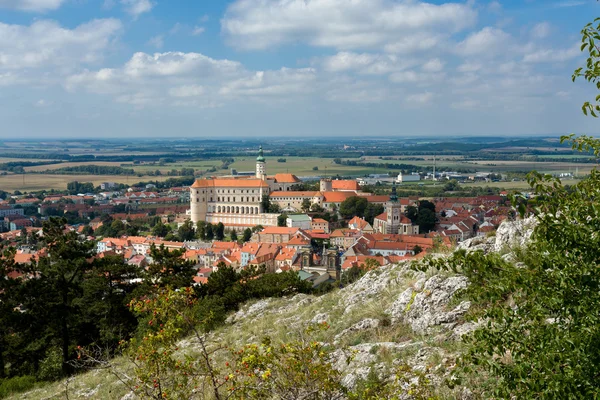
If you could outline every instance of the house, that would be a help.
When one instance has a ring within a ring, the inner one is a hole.
[[[309,216],[305,214],[295,214],[293,215],[288,215],[286,222],[286,226],[291,228],[296,227],[305,230],[310,230],[312,222]]]
[[[309,229],[316,231],[322,231],[325,233],[329,233],[329,222],[323,219],[319,218],[313,218],[311,222],[311,228]]]
[[[254,234],[252,238],[252,242],[260,242],[268,244],[275,243],[286,243],[290,241],[293,237],[297,236],[301,236],[307,239],[311,239],[299,228],[295,227],[266,227],[261,231]]]
[[[365,220],[357,216],[353,217],[348,223],[348,228],[352,230],[364,232],[371,233],[374,231],[373,227]]]

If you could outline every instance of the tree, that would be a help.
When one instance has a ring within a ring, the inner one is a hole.
[[[270,198],[268,194],[264,194],[261,200],[261,206],[262,212],[268,213],[270,209],[271,201],[270,203]]]
[[[90,325],[94,325],[98,330],[99,343],[111,349],[116,349],[121,338],[129,336],[136,328],[137,322],[127,305],[132,298],[132,294],[137,285],[136,280],[140,274],[137,266],[126,263],[122,255],[108,255],[104,257],[96,259],[90,272],[83,283],[83,295],[82,299],[83,309]]]
[[[250,228],[246,228],[243,233],[243,241],[244,243],[250,241],[252,236],[252,231]]]
[[[572,77],[573,82],[580,77],[588,82],[593,83],[600,92],[600,51],[596,43],[600,42],[600,18],[596,18],[593,22],[587,24],[581,31],[582,39],[581,51],[586,51],[588,55],[585,67],[576,68]],[[582,110],[585,115],[591,114],[594,118],[600,116],[600,94],[598,94],[593,102],[585,102],[582,107]]]
[[[193,240],[195,236],[196,232],[195,232],[193,223],[192,221],[188,219],[179,227],[178,232],[179,240],[183,242]]]
[[[265,228],[261,225],[257,225],[252,228],[252,232],[254,233],[262,231]]]
[[[416,255],[422,252],[423,250],[421,246],[417,245],[416,244],[413,248],[413,252],[415,256]]]
[[[383,213],[384,211],[384,205],[380,204],[369,203],[366,208],[364,214],[364,218],[369,224],[373,225],[375,217]]]
[[[354,216],[363,217],[366,209],[368,205],[368,201],[364,197],[356,196],[352,196],[343,201],[340,205],[339,210],[340,215],[344,218],[348,219],[354,217]]]
[[[211,223],[207,223],[205,229],[205,239],[210,241],[214,239],[214,228],[212,224]]]
[[[277,223],[279,227],[285,227],[287,224],[287,214],[280,214],[277,219]]]
[[[201,240],[206,240],[206,225],[207,225],[205,221],[198,221],[197,223],[196,232],[196,236]]]
[[[310,199],[306,198],[302,200],[301,206],[301,210],[304,212],[308,212],[311,208],[311,203]]]
[[[13,272],[17,272],[17,266],[14,261],[14,256],[16,252],[15,248],[0,249],[0,278],[0,308],[0,379],[5,378],[6,369],[5,367],[6,363],[5,359],[8,354],[9,342],[10,337],[15,334],[15,321],[18,316],[16,309],[17,305],[17,292],[20,282],[13,278]]]
[[[415,223],[419,226],[419,232],[424,233],[431,231],[434,227],[436,222],[436,218],[435,213],[428,208],[424,208],[419,211]]]
[[[522,217],[530,211],[538,221],[528,248],[524,251],[516,252],[520,257],[518,266],[501,258],[497,253],[458,251],[446,261],[431,261],[432,265],[464,273],[471,283],[462,294],[479,305],[476,310],[471,310],[471,318],[487,321],[466,338],[471,345],[459,364],[461,373],[477,377],[482,368],[491,379],[484,383],[491,385],[481,397],[532,399],[571,398],[600,398],[600,347],[597,340],[600,336],[600,276],[598,272],[598,260],[600,256],[600,208],[596,206],[600,184],[600,171],[595,167],[588,176],[572,187],[565,187],[558,178],[533,172],[528,175],[528,182],[534,194],[534,201],[514,198]],[[588,23],[582,32],[582,50],[587,50],[589,55],[585,71],[581,67],[574,72],[573,81],[581,76],[600,90],[600,52],[595,44],[600,38],[600,19],[596,19],[597,26]],[[585,136],[577,137],[571,136],[561,137],[561,142],[569,141],[573,149],[600,155],[600,140]],[[600,111],[598,95],[594,104],[587,102],[582,107],[584,113],[597,117]]]
[[[215,230],[214,231],[215,239],[218,240],[223,240],[224,238],[224,224],[221,222],[220,221],[217,225]]]
[[[168,250],[162,243],[159,248],[152,244],[150,248],[150,254],[153,262],[147,268],[145,279],[146,289],[151,286],[158,285],[162,287],[168,286],[175,289],[189,286],[192,282],[192,278],[195,273],[192,262],[183,258],[184,250]]]
[[[152,230],[153,235],[159,237],[164,237],[168,234],[170,230],[168,226],[164,225],[161,221],[156,224]]]
[[[236,242],[238,239],[237,233],[234,228],[233,230],[232,228],[230,235],[230,237],[231,241]]]
[[[29,310],[31,318],[37,319],[43,331],[34,333],[46,342],[57,341],[61,350],[62,372],[66,374],[72,370],[69,362],[74,356],[73,347],[77,334],[81,334],[80,328],[82,315],[79,300],[82,296],[82,281],[92,266],[88,260],[92,258],[93,254],[94,242],[90,241],[79,242],[77,232],[64,232],[65,219],[52,218],[43,224],[44,239],[48,255],[40,257],[38,262],[31,265],[28,270],[38,278],[26,281],[25,286],[26,293],[36,293],[34,297],[26,297],[21,306]]]

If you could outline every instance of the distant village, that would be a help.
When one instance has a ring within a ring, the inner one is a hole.
[[[159,190],[152,186],[115,190],[116,185],[107,182],[102,185],[102,192],[75,195],[49,194],[42,198],[16,194],[0,202],[0,241],[18,248],[16,262],[29,263],[45,253],[36,246],[36,238],[43,236],[42,221],[52,216],[70,216],[81,222],[68,224],[64,229],[78,232],[81,239],[96,241],[97,258],[112,254],[121,255],[126,263],[145,268],[153,262],[149,251],[152,245],[182,251],[182,257],[196,264],[195,284],[205,283],[212,272],[225,266],[238,270],[253,266],[263,266],[270,272],[297,271],[301,279],[310,281],[315,286],[336,280],[348,269],[376,265],[381,266],[422,257],[433,250],[450,247],[471,237],[492,235],[502,221],[514,215],[514,210],[508,203],[505,194],[462,198],[451,197],[427,199],[397,197],[396,181],[392,181],[390,195],[375,195],[361,191],[361,180],[320,179],[319,190],[297,190],[302,181],[291,173],[267,175],[266,161],[260,148],[254,175],[237,175],[199,179],[190,187],[177,187]],[[361,202],[372,209],[382,211],[371,218],[360,215],[340,215],[347,202]],[[416,217],[426,203],[433,219],[430,227],[422,232]],[[221,230],[217,235],[199,237],[198,228],[211,225]],[[26,216],[24,210],[35,206],[41,218]],[[161,233],[157,225],[166,229]],[[324,215],[336,217],[324,219]]]

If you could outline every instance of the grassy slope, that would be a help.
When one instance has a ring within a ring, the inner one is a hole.
[[[318,315],[332,326],[328,331],[319,333],[315,340],[331,343],[336,335],[365,318],[384,320],[389,317],[385,312],[401,293],[416,282],[417,275],[403,266],[389,266],[370,272],[364,279],[385,279],[385,289],[375,293],[370,293],[370,285],[360,285],[360,281],[341,290],[337,290],[321,296],[298,295],[293,297],[255,301],[245,305],[237,314],[231,316],[229,323],[213,332],[210,340],[236,348],[252,342],[258,343],[266,336],[270,337],[274,344],[289,340],[299,333]],[[425,362],[429,365],[439,365],[441,360],[452,356],[460,344],[450,341],[441,341],[436,335],[418,336],[407,325],[393,324],[364,331],[352,332],[342,337],[335,347],[355,346],[360,344],[390,342],[415,344],[399,351],[379,346],[370,347],[369,354],[374,355],[377,363],[383,365],[391,371],[398,360],[411,358],[421,349],[429,349]],[[106,370],[97,370],[75,376],[67,383],[63,381],[48,384],[9,398],[35,400],[65,398],[65,392],[68,385],[69,399],[119,399],[128,394],[128,389]],[[132,367],[123,357],[113,361],[119,370],[130,373]],[[182,341],[182,346],[188,354],[195,354],[193,338]],[[224,358],[217,363],[225,363]]]

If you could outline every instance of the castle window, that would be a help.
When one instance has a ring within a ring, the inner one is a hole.
[[[196,201],[199,202],[199,198],[196,198]]]

